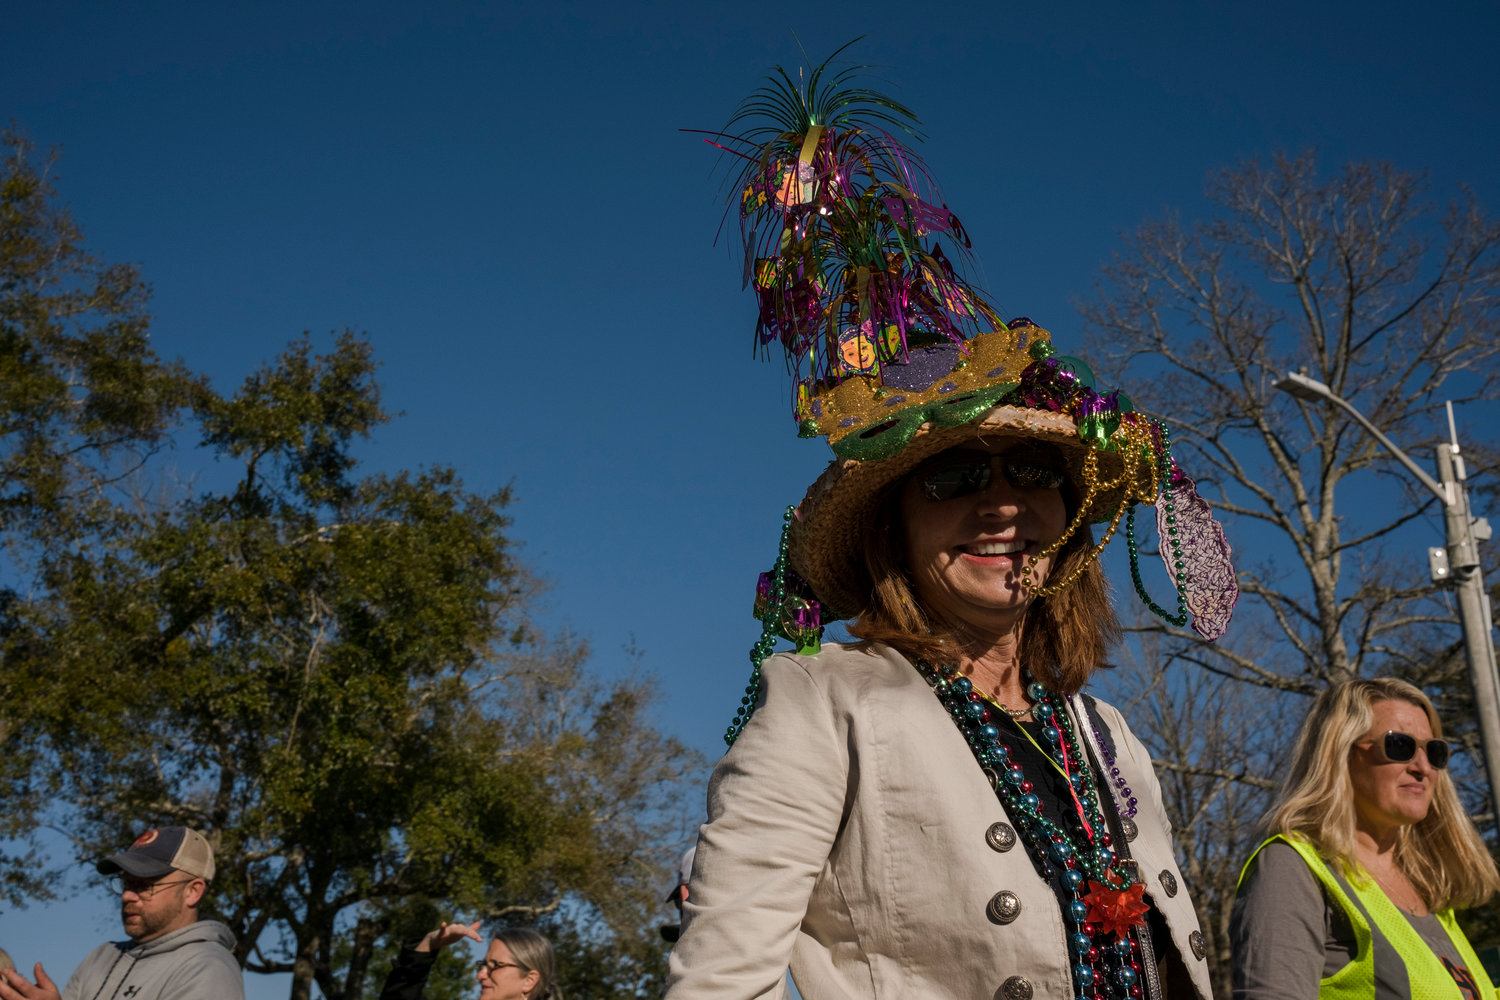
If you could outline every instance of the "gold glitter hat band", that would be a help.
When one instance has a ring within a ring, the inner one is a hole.
[[[900,452],[922,426],[955,427],[973,422],[1017,388],[1024,370],[1034,361],[1030,349],[1049,340],[1049,333],[1023,320],[1014,326],[982,333],[961,344],[947,342],[911,350],[905,363],[887,365],[875,376],[860,376],[799,386],[796,409],[801,437],[826,435],[836,456],[841,458],[886,459]]]

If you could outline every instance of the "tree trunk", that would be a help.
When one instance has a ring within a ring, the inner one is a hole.
[[[351,952],[343,989],[344,997],[357,998],[364,995],[364,982],[375,944],[387,929],[387,921],[379,921],[361,917],[358,921],[354,932]]]
[[[298,942],[297,956],[294,962],[292,984],[288,1000],[311,1000],[311,990],[316,970],[316,957],[320,941],[319,935],[314,934],[306,939]]]

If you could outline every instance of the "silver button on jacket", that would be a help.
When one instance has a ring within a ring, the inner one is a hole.
[[[985,835],[986,841],[991,848],[998,852],[1007,852],[1015,845],[1017,837],[1013,828],[1005,822],[996,822],[989,827]]]
[[[1028,980],[1020,976],[1013,976],[1005,980],[997,994],[997,1000],[1031,1000],[1033,993],[1033,987]]]
[[[1016,894],[1008,890],[1003,890],[993,895],[986,908],[986,913],[989,919],[996,924],[1003,925],[1009,924],[1019,916],[1022,908],[1020,901]]]

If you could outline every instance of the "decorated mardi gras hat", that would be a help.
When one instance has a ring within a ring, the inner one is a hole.
[[[941,199],[922,162],[896,133],[919,140],[918,121],[903,104],[852,83],[863,67],[829,68],[842,49],[798,81],[779,67],[710,141],[737,159],[730,210],[739,212],[745,255],[744,279],[757,301],[756,347],[765,354],[779,349],[794,380],[791,415],[802,437],[826,436],[836,458],[796,508],[789,508],[777,566],[760,580],[754,610],[765,629],[751,656],[757,669],[728,738],[731,742],[753,708],[760,663],[780,636],[813,650],[823,622],[860,615],[869,596],[862,551],[864,533],[887,492],[928,457],[973,440],[1017,437],[1050,442],[1064,453],[1077,506],[1057,548],[1090,523],[1105,523],[1095,556],[1126,521],[1134,582],[1151,610],[1212,640],[1224,632],[1238,592],[1222,528],[1172,457],[1166,426],[1138,412],[1119,391],[1100,391],[1086,362],[1056,353],[1048,333],[1025,318],[1002,322],[994,305],[962,275],[972,245],[960,221]],[[1177,593],[1175,613],[1159,607],[1145,592],[1136,558],[1135,509],[1155,505],[1163,557]],[[1027,568],[1022,584],[1039,596],[1055,592],[1073,581],[1035,581]]]

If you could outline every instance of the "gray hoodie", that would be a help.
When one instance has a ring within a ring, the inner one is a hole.
[[[63,1000],[244,1000],[243,974],[232,952],[236,940],[228,927],[216,921],[203,920],[139,945],[131,941],[103,944],[88,955],[71,976],[62,994]]]

